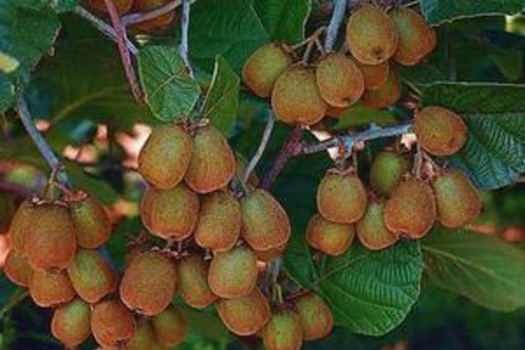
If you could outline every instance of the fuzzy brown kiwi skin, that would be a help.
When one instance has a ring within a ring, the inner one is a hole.
[[[105,348],[113,349],[122,347],[132,339],[136,330],[136,322],[132,312],[127,309],[119,300],[107,300],[94,305],[92,310],[90,324],[93,335],[98,344]]]
[[[310,220],[307,227],[307,241],[309,245],[323,253],[332,256],[339,256],[348,250],[354,240],[355,234],[355,226],[352,224],[343,224],[331,222],[325,219],[320,214],[315,214]]]
[[[12,249],[16,250],[25,254],[25,247],[27,235],[31,227],[31,223],[34,222],[34,218],[33,213],[36,206],[37,198],[28,198],[23,201],[18,207],[11,222],[9,230],[9,235]]]
[[[65,347],[72,348],[81,344],[91,335],[90,320],[91,313],[90,309],[90,305],[79,299],[74,299],[73,301],[56,309],[53,315],[51,323],[51,330],[53,335],[63,343]]]
[[[65,271],[50,272],[43,270],[34,270],[31,274],[28,286],[30,295],[35,303],[36,304],[41,307],[54,307],[69,302],[75,297],[75,293],[73,289],[70,281]]]
[[[274,312],[272,316],[262,332],[264,346],[268,350],[299,350],[303,343],[304,333],[302,328],[300,319],[296,312],[292,309],[284,309]]]
[[[309,341],[321,339],[325,337],[331,333],[334,323],[332,312],[327,303],[315,293],[308,293],[294,302],[296,310],[302,325],[305,340]]]
[[[188,331],[188,325],[180,309],[173,304],[172,304],[160,314],[152,318],[152,324],[156,339],[159,344],[166,347],[173,347],[179,345],[183,340]]]
[[[207,281],[209,267],[209,263],[197,255],[190,255],[180,260],[177,267],[181,296],[186,303],[192,307],[199,309],[205,308],[213,303],[217,298],[210,288]]]
[[[32,271],[32,269],[28,262],[26,256],[21,252],[13,249],[9,251],[9,252],[6,258],[4,268],[4,272],[8,279],[15,284],[22,287],[26,287],[28,286]]]
[[[379,250],[387,248],[396,243],[399,237],[389,230],[385,225],[383,215],[384,214],[385,200],[374,195],[370,195],[367,211],[364,216],[356,225],[356,234],[361,243],[367,248],[371,250]]]

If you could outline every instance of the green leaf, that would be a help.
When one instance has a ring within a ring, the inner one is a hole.
[[[505,50],[503,49],[498,52],[488,56],[495,64],[506,79],[513,82],[518,81],[522,74],[523,60],[523,54],[520,50],[514,49],[509,49]]]
[[[311,10],[311,0],[258,0],[254,2],[254,8],[258,15],[269,36],[272,40],[283,41],[292,44],[301,41],[305,35],[305,25]]]
[[[433,283],[445,289],[465,296],[477,303],[488,308],[503,311],[512,311],[525,305],[525,252],[494,237],[490,237],[463,230],[447,230],[437,226],[421,243],[424,254],[425,272]]]
[[[381,125],[390,125],[395,124],[397,120],[391,113],[387,111],[383,111],[373,110],[368,108],[363,105],[357,105],[349,108],[344,111],[336,124],[331,128],[334,130],[343,130],[347,129],[351,127],[367,125],[373,123]]]
[[[423,92],[422,105],[436,105],[446,107],[460,114],[467,124],[469,133],[466,145],[460,152],[451,158],[452,165],[460,168],[469,173],[478,187],[486,189],[495,189],[513,183],[525,170],[525,98],[525,85],[472,84],[466,83],[442,83],[427,86]]]
[[[422,272],[422,257],[418,243],[414,241],[399,243],[391,248],[376,252],[372,252],[360,245],[354,244],[349,251],[340,257],[327,259],[323,273],[319,276],[318,290],[330,304],[334,314],[336,324],[346,327],[357,333],[377,336],[385,334],[400,324],[405,318],[419,297]]]
[[[217,56],[214,72],[212,79],[211,86],[207,94],[202,110],[202,116],[206,118],[210,119],[211,123],[224,134],[227,135],[235,123],[239,105],[239,99],[240,79],[231,68],[224,58]]]
[[[486,15],[494,15],[515,14],[521,11],[525,8],[524,4],[522,0],[491,0],[487,1],[471,0],[421,0],[421,5],[422,11],[426,19],[432,24],[440,24],[444,22],[467,17],[472,17]]]
[[[139,68],[141,83],[146,95],[146,101],[153,112],[158,119],[165,122],[176,120],[187,117],[193,109],[199,98],[200,94],[200,89],[198,83],[190,77],[188,72],[178,53],[173,47],[163,46],[149,46],[140,50],[139,57]]]
[[[7,110],[14,102],[15,94],[14,86],[7,75],[0,72],[0,112]]]

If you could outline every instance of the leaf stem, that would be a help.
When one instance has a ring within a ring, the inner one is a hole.
[[[275,123],[275,119],[273,113],[269,113],[268,120],[260,143],[258,148],[256,152],[250,161],[247,166],[242,181],[247,182],[251,174],[254,170],[262,157],[262,156],[268,145],[273,129]]]

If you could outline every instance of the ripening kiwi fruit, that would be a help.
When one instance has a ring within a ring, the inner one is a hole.
[[[32,268],[29,264],[27,259],[22,252],[13,249],[9,251],[9,252],[6,258],[4,267],[3,268],[6,275],[10,281],[17,285],[24,287],[28,286],[30,277],[32,272]]]
[[[465,143],[467,138],[467,127],[461,117],[455,113],[445,108],[434,106],[424,108],[416,114],[414,124],[414,131],[422,148],[429,153],[436,156],[449,156],[454,154],[461,150]]]
[[[142,322],[138,323],[136,329],[135,333],[132,339],[125,346],[124,350],[150,350],[155,349],[155,346],[158,346],[152,326],[149,320],[142,320]]]
[[[193,152],[193,142],[190,135],[179,125],[168,124],[157,127],[153,130],[139,154],[138,163],[138,168],[140,173],[144,179],[155,187],[161,189],[169,189],[175,187],[183,178],[188,168]]]
[[[350,224],[358,221],[365,214],[367,203],[367,194],[364,185],[357,175],[352,171],[348,171],[342,172],[335,169],[329,169],[318,187],[317,196],[317,207],[319,212],[325,219],[335,223]]]
[[[195,241],[200,247],[214,251],[219,252],[227,251],[233,248],[239,237],[241,229],[241,207],[239,201],[232,195],[226,191],[218,191],[205,196],[202,200],[198,221],[194,234]]]
[[[277,120],[290,124],[312,125],[320,121],[324,116],[328,106],[321,96],[317,85],[315,73],[313,68],[302,65],[297,65],[289,68],[281,74],[275,83],[272,93],[271,102]]]
[[[268,192],[262,189],[257,189],[246,196],[241,200],[242,216],[242,237],[253,250],[260,251],[266,251],[280,247],[288,241],[291,233],[291,225],[287,214],[278,201]]]
[[[118,11],[119,15],[122,15],[128,12],[131,8],[133,4],[133,0],[113,0],[111,1],[115,4]],[[87,0],[88,6],[94,10],[100,12],[104,13],[108,13],[104,0]]]
[[[29,293],[35,303],[36,304],[41,307],[54,307],[71,301],[75,296],[75,292],[65,271],[61,271],[51,272],[43,270],[33,270],[30,277],[28,286],[29,288]]]
[[[393,245],[397,241],[398,237],[385,226],[384,219],[384,212],[385,202],[378,198],[373,198],[369,200],[367,211],[364,216],[356,225],[356,229],[357,237],[364,246],[371,250],[380,250]]]
[[[319,92],[324,101],[331,106],[339,108],[349,107],[358,101],[364,92],[364,80],[363,75],[360,70],[350,58],[340,53],[333,52],[325,56],[318,62],[316,70],[316,80]]]
[[[68,200],[69,207],[72,219],[75,225],[76,231],[77,244],[83,248],[92,249],[97,248],[104,244],[110,238],[111,230],[111,222],[105,210],[99,202],[93,197],[83,192],[77,194],[76,198]]]
[[[298,299],[295,303],[295,309],[300,320],[303,331],[304,339],[310,341],[321,339],[328,335],[332,330],[334,321],[331,309],[323,299],[316,294],[312,293],[308,293]]]
[[[177,307],[172,304],[161,313],[152,318],[151,320],[155,336],[158,343],[167,347],[174,347],[181,343],[187,332],[188,326],[183,316]]]
[[[397,235],[405,234],[412,238],[420,238],[427,234],[432,227],[436,219],[436,207],[435,198],[432,189],[428,183],[416,178],[410,178],[400,183],[392,193],[390,198],[386,203],[384,210],[384,222],[387,229]]]
[[[194,151],[187,171],[184,178],[187,184],[191,189],[200,194],[206,194],[226,187],[235,173],[235,160],[233,152],[227,141],[220,131],[210,124],[198,128],[194,137]]]
[[[267,262],[268,262],[276,258],[281,257],[283,253],[287,246],[287,241],[280,246],[268,250],[262,251],[253,251],[256,255],[258,261]]]
[[[375,65],[367,65],[355,60],[356,64],[361,71],[364,79],[365,90],[376,90],[382,86],[387,80],[388,74],[390,67],[388,61]]]
[[[302,346],[304,334],[299,316],[293,310],[285,309],[274,313],[265,327],[262,333],[264,346],[266,350],[299,350]]]
[[[402,178],[402,176],[410,170],[410,164],[406,157],[399,153],[394,151],[382,151],[375,156],[370,169],[370,179],[369,177],[370,186],[375,193],[385,196],[389,196],[393,190],[398,185]]]
[[[413,10],[408,8],[397,8],[390,13],[391,18],[399,38],[398,49],[393,57],[396,62],[406,66],[412,66],[417,64],[435,48],[437,42],[436,38],[436,34],[433,28],[428,25],[420,14]]]
[[[453,169],[445,171],[437,176],[432,183],[436,200],[438,216],[438,221],[446,227],[453,228],[458,228],[476,219],[480,214],[482,207],[482,203],[476,188],[465,174],[459,170]]]
[[[338,256],[344,253],[349,248],[353,241],[355,236],[355,228],[353,224],[344,224],[331,222],[325,219],[320,214],[315,214],[310,220],[307,229],[307,242],[314,248],[330,256]]]
[[[380,7],[370,4],[364,4],[351,15],[348,21],[346,29],[346,44],[353,56],[362,63],[370,65],[376,65],[384,62],[394,55],[398,46],[398,35],[390,18]]]
[[[73,287],[77,294],[84,300],[90,303],[96,303],[104,297],[113,292],[116,288],[117,283],[113,273],[109,265],[104,261],[102,257],[97,251],[93,250],[79,249],[71,266],[67,269],[68,275],[71,281]]]
[[[62,306],[55,310],[51,322],[51,331],[54,337],[58,339],[67,348],[73,348],[83,343],[90,336],[91,332],[90,322],[91,314],[90,305],[80,299],[76,299],[63,306]]]
[[[253,53],[244,65],[242,72],[242,78],[245,84],[259,97],[266,98],[270,96],[275,82],[285,69],[292,64],[292,59],[285,50],[282,44],[278,43],[269,43],[262,46]]]
[[[15,212],[15,208],[13,200],[11,197],[4,193],[0,192],[0,234],[4,234],[8,232],[10,224]]]
[[[91,314],[91,319],[90,323],[92,332],[95,339],[99,345],[105,348],[116,349],[120,348],[127,344],[134,336],[136,329],[136,323],[133,315],[119,300],[110,300],[98,303],[94,305]]]
[[[257,265],[257,260],[255,254],[247,247],[239,246],[227,252],[220,252],[215,254],[210,265],[208,275],[208,282],[210,287],[214,294],[222,298],[236,298],[244,296],[248,294],[254,289],[257,279],[258,272]]]
[[[181,183],[174,188],[167,190],[161,190],[149,187],[145,192],[142,199],[140,211],[142,222],[147,229],[153,234],[164,239],[171,239],[180,241],[191,236],[198,219],[199,211],[199,202],[198,195],[189,189],[184,183]]]
[[[169,25],[174,20],[175,16],[175,11],[173,11],[146,21],[144,21],[133,25],[133,28],[139,31],[148,32],[163,29]],[[171,0],[133,0],[132,12],[149,12],[166,4]]]
[[[25,252],[26,237],[30,229],[35,222],[33,214],[36,205],[32,199],[25,199],[19,206],[14,215],[9,229],[10,242],[13,249],[21,252]]]
[[[219,316],[228,329],[235,334],[241,336],[247,336],[255,334],[265,326],[271,316],[271,312],[270,305],[267,298],[263,295],[259,289],[255,288],[251,293],[243,297],[232,299],[224,299],[217,301],[216,308]]]
[[[26,237],[25,249],[29,262],[34,269],[64,269],[72,264],[76,251],[76,230],[68,209],[65,205],[50,203],[43,203],[36,206],[31,217],[31,225]]]
[[[400,99],[402,91],[402,86],[400,78],[398,74],[393,67],[390,67],[388,72],[386,81],[382,85],[376,89],[367,91],[363,94],[362,100],[364,104],[368,107],[372,109],[381,109],[387,107],[396,103]]]
[[[170,303],[178,283],[177,273],[175,267],[168,257],[159,252],[153,251],[148,251],[139,254],[132,258],[124,271],[120,286],[120,296],[124,304],[129,308],[139,313],[147,316],[156,315],[163,311]]]
[[[200,309],[207,307],[214,302],[217,298],[208,285],[208,276],[209,264],[200,257],[196,255],[190,255],[181,259],[178,265],[178,274],[180,290],[182,298],[189,306]]]

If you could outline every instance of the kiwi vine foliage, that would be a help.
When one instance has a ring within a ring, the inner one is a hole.
[[[191,6],[189,50],[196,81],[184,73],[182,61],[174,48],[181,37],[178,26],[139,49],[138,68],[141,83],[148,98],[148,108],[138,106],[129,92],[115,45],[70,11],[79,3],[75,0],[5,0],[0,3],[0,51],[16,59],[21,66],[13,72],[5,73],[0,65],[0,111],[6,115],[0,119],[0,129],[9,131],[10,139],[0,137],[0,161],[20,161],[46,173],[46,166],[18,122],[12,108],[19,94],[25,95],[33,115],[57,125],[45,137],[53,149],[62,150],[66,145],[90,142],[96,123],[107,124],[112,131],[130,131],[135,123],[158,124],[189,112],[195,105],[202,104],[205,116],[226,136],[237,153],[247,160],[255,153],[268,114],[269,104],[241,89],[239,76],[243,63],[261,45],[276,39],[295,44],[319,26],[328,24],[329,16],[321,16],[323,3],[308,0],[199,0]],[[417,315],[434,312],[437,324],[445,316],[460,318],[451,305],[457,301],[434,288],[439,287],[466,297],[484,307],[501,311],[514,311],[525,306],[525,254],[521,247],[463,230],[452,232],[438,227],[421,242],[405,242],[385,251],[372,252],[357,245],[341,257],[314,261],[304,238],[308,219],[315,210],[315,195],[318,184],[331,162],[325,153],[293,158],[275,181],[272,191],[286,209],[292,221],[292,240],[284,256],[285,270],[301,285],[313,288],[329,302],[340,330],[322,346],[335,346],[357,342],[356,347],[372,346],[372,341],[347,334],[385,335],[406,319],[407,327],[417,325]],[[525,81],[523,54],[524,23],[503,17],[523,10],[523,1],[470,1],[421,0],[422,11],[429,22],[438,24],[438,48],[424,64],[400,70],[403,81],[421,94],[422,104],[449,107],[464,117],[469,131],[466,147],[450,159],[450,164],[467,172],[479,188],[496,192],[486,194],[489,219],[499,225],[525,225],[519,214],[514,216],[498,207],[504,193],[516,199],[518,208],[525,209],[523,184],[514,185],[525,172]],[[36,339],[22,339],[24,332],[49,334],[39,322],[46,316],[26,302],[12,310],[9,306],[21,296],[2,276],[0,284],[1,348],[57,348],[52,339],[45,339],[46,347],[38,347]],[[105,204],[112,204],[121,198],[137,202],[137,190],[127,184],[122,172],[107,165],[121,157],[117,149],[100,161],[101,167],[90,174],[74,162],[64,161],[72,183],[95,195]],[[185,347],[211,345],[223,349],[233,340],[212,314],[187,310],[185,315],[197,325]],[[372,123],[396,123],[407,118],[398,110],[383,112],[343,116],[340,122],[345,128]],[[277,123],[257,172],[261,176],[267,172],[290,131],[290,127]],[[116,258],[117,267],[123,264],[125,233],[138,232],[141,223],[132,217],[118,226],[108,248]],[[402,327],[378,342],[416,336]],[[385,144],[384,139],[371,142],[370,152],[375,153]],[[447,301],[440,315],[430,300]],[[200,81],[209,82],[208,91],[200,100]],[[493,344],[479,334],[472,344]],[[485,315],[477,307],[469,304],[469,314]],[[34,315],[35,324],[20,325],[29,315]],[[365,165],[368,155],[360,155]],[[515,324],[525,324],[521,316]]]

